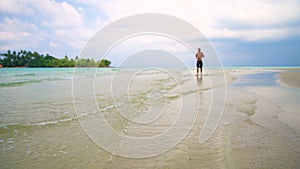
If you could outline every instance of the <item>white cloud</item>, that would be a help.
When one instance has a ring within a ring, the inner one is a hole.
[[[32,47],[36,46],[43,39],[45,35],[33,24],[24,22],[19,19],[15,18],[11,18],[5,17],[1,23],[0,24],[0,34],[1,50],[16,49]],[[1,44],[4,42],[4,45]]]
[[[58,47],[58,44],[52,41],[50,41],[49,44],[49,46],[54,48]]]
[[[300,2],[296,0],[278,1],[280,0],[244,0],[240,1],[234,0],[227,0],[223,1],[213,0],[205,1],[207,0],[175,0],[171,1],[161,0],[143,0],[129,1],[107,0],[79,0],[80,2],[97,7],[107,18],[107,22],[112,22],[118,19],[135,14],[146,13],[161,13],[177,17],[190,23],[200,30],[206,36],[211,39],[234,39],[246,41],[268,41],[279,40],[294,36],[300,36],[300,29],[299,25],[300,21]],[[191,65],[193,65],[194,59],[192,54],[186,51],[186,48],[159,39],[152,43],[151,47],[157,49],[174,52]],[[147,40],[133,41],[126,45],[120,45],[119,49],[114,49],[111,54],[113,57],[110,58],[114,64],[118,64],[123,59],[115,57],[123,57],[132,54],[132,50],[143,49],[140,44],[148,45]],[[205,51],[205,53],[212,53],[212,51]],[[232,55],[233,50],[227,55]],[[224,48],[224,42],[221,47]]]
[[[272,34],[279,32],[282,38],[295,34],[299,35],[299,31],[286,32],[286,29],[289,29],[288,24],[300,22],[300,2],[296,0],[278,1],[273,1],[245,0],[241,1],[231,0],[221,1],[215,0],[205,1],[189,0],[181,1],[183,0],[166,1],[160,0],[128,1],[116,1],[118,0],[100,1],[93,0],[91,1],[83,1],[86,3],[90,3],[97,6],[102,11],[104,11],[111,21],[134,14],[151,12],[149,13],[160,13],[172,15],[183,19],[194,25],[210,38],[230,38],[248,40],[263,40],[278,39],[278,36]],[[297,26],[295,29],[300,30]]]
[[[36,9],[37,14],[41,14],[44,18],[42,22],[45,26],[50,27],[71,27],[83,25],[84,21],[83,20],[83,16],[79,13],[80,12],[71,5],[66,2],[45,1],[40,1],[36,2],[32,1],[35,3],[40,3]]]
[[[248,41],[271,40],[283,39],[291,36],[300,35],[300,2],[297,0],[287,0],[283,1],[277,0],[242,0],[244,1],[230,0],[221,1],[215,0],[176,0],[172,1],[162,0],[137,0],[133,1],[105,0],[83,0],[71,1],[37,0],[0,0],[0,45],[1,50],[34,48],[38,49],[42,46],[44,51],[48,47],[56,49],[52,53],[79,53],[81,49],[84,45],[102,26],[107,25],[111,22],[123,17],[143,13],[159,13],[171,15],[182,19],[190,23],[199,29],[209,38],[217,38],[236,39]],[[175,48],[164,41],[157,43],[170,51]]]
[[[83,24],[83,17],[80,12],[76,9],[70,4],[64,1],[63,2],[59,2],[52,0],[42,0],[44,1],[36,0],[5,0],[0,2],[0,12],[5,13],[10,13],[24,15],[28,15],[28,17],[37,18],[41,19],[41,23],[48,27],[69,27],[81,25]]]
[[[133,55],[139,52],[147,50],[156,50],[163,51],[167,52],[171,54],[179,59],[184,62],[193,63],[194,59],[193,55],[194,55],[192,51],[190,50],[180,42],[177,41],[169,37],[159,35],[155,34],[143,34],[135,36],[129,37],[125,39],[115,46],[112,49],[107,55],[106,57],[110,60],[112,61],[114,66],[120,66],[121,63]],[[161,60],[161,62],[168,62],[165,60]],[[98,57],[93,59],[100,59],[99,56]]]
[[[278,40],[289,37],[293,35],[300,35],[300,29],[298,28],[269,28],[267,29],[259,29],[241,30],[237,31],[233,30],[223,30],[222,34],[223,32],[224,37],[240,39],[248,41],[269,40]]]
[[[27,3],[26,1],[18,0],[3,0],[1,1],[0,2],[0,12],[5,13],[22,14],[27,13],[25,14],[31,13],[31,11],[26,4]]]
[[[84,44],[96,31],[95,27],[90,28],[86,23],[84,13],[84,9],[80,7],[76,8],[71,4],[64,1],[63,2],[59,2],[52,0],[42,0],[44,1],[36,0],[10,0],[8,1],[1,1],[0,13],[5,14],[0,23],[0,36],[1,50],[13,49],[16,50],[24,48],[36,47],[37,48],[41,48],[53,47],[57,47],[57,44],[63,44],[60,48],[56,48],[56,50],[61,50],[65,51],[76,50],[77,54]],[[30,36],[29,40],[24,37]]]

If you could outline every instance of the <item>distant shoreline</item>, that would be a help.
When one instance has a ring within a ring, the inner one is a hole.
[[[3,68],[117,68],[115,67],[110,67],[112,66],[106,67],[75,67],[77,66],[73,67],[29,67],[21,66],[18,66],[14,67],[0,67],[0,69]]]
[[[248,66],[240,66],[242,67],[236,66],[237,67],[231,66],[227,66],[229,67],[223,66],[225,67],[207,67],[210,69],[215,69],[213,68],[220,69],[218,68],[231,69],[256,69],[260,68],[265,69],[271,69],[288,70],[300,70],[300,66],[273,66],[275,67],[269,66],[256,66],[258,67],[252,66],[254,67]],[[83,67],[79,66],[69,67],[28,67],[24,66],[6,67],[1,67],[0,65],[0,69],[3,68],[76,68],[74,67],[79,68],[119,68],[114,66],[102,67]],[[193,69],[194,69],[193,65],[192,67],[188,67],[186,68]]]

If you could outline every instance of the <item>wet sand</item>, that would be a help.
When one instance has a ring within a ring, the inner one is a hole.
[[[298,71],[296,72],[286,72],[280,73],[278,76],[280,84],[281,83],[287,86],[298,88],[300,88],[300,72]],[[300,70],[299,68],[298,70]]]

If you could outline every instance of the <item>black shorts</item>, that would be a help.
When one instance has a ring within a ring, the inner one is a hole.
[[[202,68],[203,64],[202,60],[198,60],[196,65],[198,69],[199,68]]]

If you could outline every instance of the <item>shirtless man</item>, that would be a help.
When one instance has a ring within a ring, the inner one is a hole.
[[[196,53],[197,65],[196,63],[197,68],[196,66],[197,73],[197,77],[199,73],[199,69],[200,67],[201,75],[202,77],[202,67],[203,65],[202,58],[204,58],[204,54],[202,53],[200,48],[198,48],[198,52]]]

